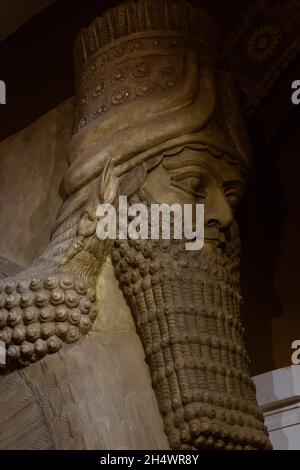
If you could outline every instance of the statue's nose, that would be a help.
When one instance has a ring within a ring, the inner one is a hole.
[[[224,194],[220,188],[217,188],[206,198],[204,206],[205,212],[205,226],[210,228],[215,227],[220,230],[224,231],[229,228],[232,224],[234,219],[232,210]]]

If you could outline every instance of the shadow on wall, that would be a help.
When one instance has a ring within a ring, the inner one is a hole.
[[[264,372],[291,365],[290,359],[291,353],[290,347],[292,339],[296,339],[299,328],[299,319],[291,315],[297,296],[297,286],[291,281],[296,274],[297,256],[292,243],[291,236],[297,229],[293,207],[299,200],[299,193],[295,179],[295,173],[299,174],[300,169],[295,157],[295,137],[300,135],[299,124],[292,113],[267,146],[258,136],[252,140],[255,151],[255,168],[241,212],[241,225],[243,248],[241,278],[244,301],[243,312],[243,321],[246,328],[246,343],[252,362],[252,375],[260,374]]]
[[[280,299],[273,282],[274,277],[281,249],[281,243],[286,215],[286,205],[284,199],[283,189],[275,165],[266,159],[257,164],[255,172],[249,186],[249,190],[245,198],[241,223],[243,246],[243,252],[241,269],[242,291],[244,300],[243,311],[243,318],[246,331],[246,342],[252,361],[252,375],[276,369],[273,359],[272,328],[272,320],[275,315],[282,315],[282,307]]]
[[[0,142],[0,185],[1,189],[0,202],[0,226],[5,228],[0,235],[0,252],[5,259],[13,261],[18,265],[28,265],[41,254],[44,248],[48,244],[57,214],[62,202],[59,192],[59,188],[67,167],[66,147],[71,135],[73,107],[73,100],[68,100],[60,106],[54,109],[42,117],[32,125],[7,139]]]

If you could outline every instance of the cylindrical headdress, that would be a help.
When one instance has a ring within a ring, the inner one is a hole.
[[[250,155],[246,134],[242,126],[235,93],[228,75],[218,71],[216,29],[213,22],[204,11],[184,1],[166,0],[131,0],[109,10],[80,33],[75,45],[76,83],[77,94],[74,133],[69,149],[71,165],[64,182],[66,197],[73,195],[100,174],[105,164],[113,160],[118,176],[152,156],[181,145],[196,143],[210,149],[217,156],[225,156],[245,169],[249,166]]]

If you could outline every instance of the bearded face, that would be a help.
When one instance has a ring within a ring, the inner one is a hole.
[[[166,203],[170,205],[175,203],[184,206],[184,204],[205,204],[205,251],[210,251],[235,239],[238,235],[237,225],[234,219],[235,210],[238,206],[243,193],[245,182],[238,167],[232,165],[223,159],[214,157],[210,152],[186,148],[172,155],[172,151],[164,158],[157,168],[148,174],[144,186],[144,190],[148,199],[154,200],[160,203]]]
[[[240,320],[239,258],[240,244],[234,213],[243,192],[244,182],[239,169],[224,159],[217,158],[208,152],[186,148],[180,151],[170,152],[147,175],[142,188],[138,191],[139,197],[146,204],[153,202],[170,204],[204,204],[205,215],[204,248],[199,251],[186,251],[185,240],[140,240],[116,241],[112,255],[117,279],[134,317],[136,328],[144,347],[146,360],[150,368],[153,385],[164,421],[164,427],[172,449],[264,449],[270,446],[260,410],[257,405],[254,386],[250,378],[249,363],[243,339],[243,330]]]

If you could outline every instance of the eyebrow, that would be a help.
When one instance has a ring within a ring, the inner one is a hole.
[[[206,170],[207,171],[215,171],[215,167],[210,164],[208,164],[200,159],[194,156],[187,156],[183,161],[182,155],[175,155],[177,156],[165,157],[162,162],[164,168],[168,170],[183,169],[187,167],[187,168],[192,166],[195,167],[199,167]]]
[[[171,178],[172,181],[180,181],[184,180],[189,177],[200,177],[205,179],[208,181],[211,179],[208,172],[206,172],[206,171],[200,174],[198,170],[198,167],[196,170],[191,167],[187,167],[183,169],[182,170],[179,174],[172,175]]]
[[[233,180],[228,180],[223,182],[222,186],[224,187],[233,186],[237,186],[242,190],[244,190],[246,185],[245,181],[241,179],[231,179]]]

